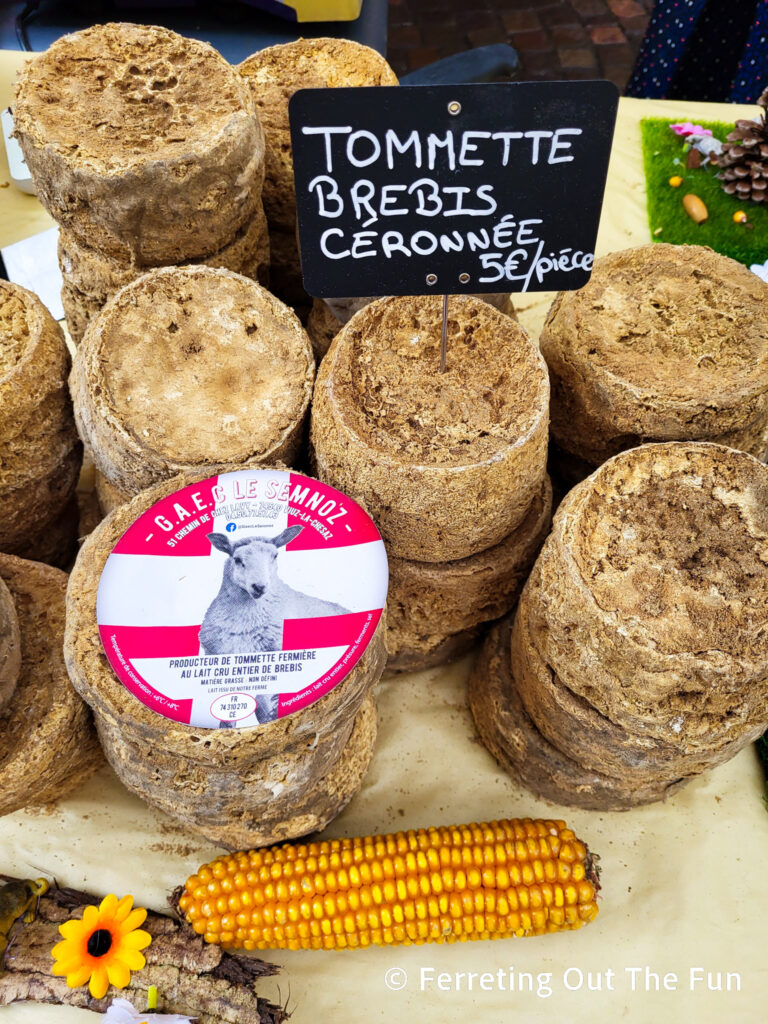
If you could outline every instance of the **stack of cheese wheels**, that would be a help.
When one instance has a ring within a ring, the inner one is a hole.
[[[379,625],[362,657],[342,681],[312,705],[258,727],[238,729],[198,728],[164,718],[138,700],[118,681],[105,656],[97,621],[97,591],[108,556],[126,529],[149,507],[200,477],[188,472],[150,488],[110,514],[85,541],[72,573],[67,598],[66,664],[75,687],[92,708],[107,758],[124,785],[152,806],[211,841],[230,848],[248,848],[293,838],[324,827],[358,791],[371,758],[376,735],[376,711],[371,690],[382,673],[386,657],[383,624]]]
[[[768,665],[764,640],[768,626],[768,468],[748,454],[709,443],[673,442],[641,446],[615,456],[567,495],[521,597],[513,626],[508,622],[491,634],[470,683],[471,704],[481,737],[498,760],[539,796],[595,809],[620,809],[663,798],[686,780],[726,760],[759,736],[768,726]]]
[[[0,496],[3,512],[0,528],[0,551],[63,566],[74,557],[77,539],[78,511],[75,493],[82,457],[82,447],[77,436],[66,380],[71,362],[63,332],[37,297],[25,288],[0,280]]]
[[[391,670],[427,668],[468,648],[482,624],[503,614],[511,607],[549,527],[551,493],[546,472],[549,388],[545,364],[536,346],[515,321],[476,297],[458,296],[450,298],[447,329],[447,370],[439,373],[443,300],[437,297],[392,297],[375,301],[356,314],[337,335],[319,370],[311,419],[311,445],[318,476],[366,504],[387,545],[391,575],[387,645]]]
[[[374,299],[368,297],[356,299],[324,299],[314,298],[307,322],[307,332],[311,341],[316,361],[319,363],[326,353],[334,337],[355,313]],[[517,319],[511,296],[505,293],[476,295],[475,297],[486,301],[508,315]]]
[[[384,59],[375,50],[353,41],[329,38],[314,38],[268,47],[246,59],[238,69],[250,86],[266,137],[266,173],[263,196],[269,228],[272,288],[285,302],[307,310],[311,300],[302,287],[297,239],[296,204],[288,108],[290,98],[298,89],[398,85],[397,77]]]
[[[0,746],[0,816],[29,805],[50,802],[72,791],[104,762],[89,709],[70,684],[62,654],[65,620],[66,574],[49,566],[8,555],[0,555]],[[13,676],[13,684],[9,691],[7,681]]]
[[[705,247],[655,244],[609,254],[597,260],[589,283],[578,291],[561,293],[552,306],[539,341],[552,379],[551,427],[555,465],[569,484],[581,478],[617,452],[645,442],[676,440],[712,441],[748,452],[763,460],[768,446],[768,285],[742,265]]]
[[[222,464],[252,465],[280,460],[291,465],[300,448],[314,380],[314,362],[308,337],[293,311],[255,282],[230,271],[202,266],[161,268],[150,271],[119,291],[92,321],[76,354],[70,382],[78,428],[97,470],[97,488],[105,512],[147,487],[186,469],[212,472]]]
[[[234,69],[208,44],[184,38],[165,28],[109,23],[64,36],[23,68],[14,105],[15,128],[40,200],[60,225],[60,260],[64,281],[62,296],[72,337],[78,342],[90,318],[116,290],[149,267],[199,261],[261,278],[268,265],[268,238],[261,198],[264,169],[264,136],[248,89]]]

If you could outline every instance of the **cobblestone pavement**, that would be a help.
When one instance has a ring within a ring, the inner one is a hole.
[[[653,0],[485,0],[469,5],[459,0],[389,0],[389,29],[388,58],[397,74],[402,75],[448,55],[492,43],[507,42],[517,50],[521,66],[516,80],[542,80],[607,78],[623,91],[629,77],[653,4]]]

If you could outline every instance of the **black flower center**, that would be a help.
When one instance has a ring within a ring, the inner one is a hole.
[[[112,945],[112,936],[109,930],[105,929],[99,929],[91,934],[88,940],[87,947],[87,952],[94,957],[102,957],[109,951]]]

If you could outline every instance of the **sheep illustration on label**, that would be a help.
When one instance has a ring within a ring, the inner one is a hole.
[[[118,541],[103,570],[97,598],[97,618],[106,656],[119,679],[135,697],[165,717],[200,728],[242,728],[262,725],[312,704],[344,679],[365,651],[379,623],[386,598],[388,574],[383,542],[373,522],[355,502],[331,487],[295,473],[272,470],[245,470],[209,478],[163,498],[139,517]]]

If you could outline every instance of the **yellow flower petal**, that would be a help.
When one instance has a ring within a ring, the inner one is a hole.
[[[133,904],[133,896],[129,894],[123,897],[118,903],[113,916],[115,921],[120,922],[124,921],[131,911]]]
[[[81,924],[81,931],[85,930],[90,931],[94,930],[98,927],[100,914],[96,907],[90,905],[85,907]]]
[[[137,908],[131,912],[120,926],[121,933],[125,934],[138,928],[145,922],[147,915],[146,909]]]
[[[118,906],[118,901],[115,894],[110,893],[102,899],[99,909],[99,916],[102,920],[106,918],[113,919]]]
[[[63,956],[67,955],[67,951],[71,951],[74,955],[79,946],[68,939],[64,939],[56,944],[51,950],[51,954],[56,960]]]
[[[89,966],[85,966],[67,975],[67,986],[70,988],[76,988],[87,984],[91,975],[91,969]]]
[[[118,960],[108,965],[107,972],[109,983],[119,989],[125,988],[129,984],[130,978],[130,970],[126,965]]]
[[[90,930],[89,926],[80,920],[70,920],[59,925],[59,932],[65,938],[71,940],[76,940],[82,936],[86,935]]]
[[[51,973],[56,976],[65,976],[79,970],[83,965],[83,961],[81,957],[71,957],[64,959],[60,959],[51,967]]]
[[[152,941],[152,937],[146,930],[138,929],[130,933],[121,937],[120,943],[121,949],[143,949],[150,945]]]
[[[99,965],[92,971],[89,984],[89,991],[94,998],[101,999],[106,993],[109,985],[107,970],[104,966]]]
[[[132,971],[142,970],[146,965],[146,959],[143,954],[136,949],[128,949],[122,948],[119,955],[120,960]]]

